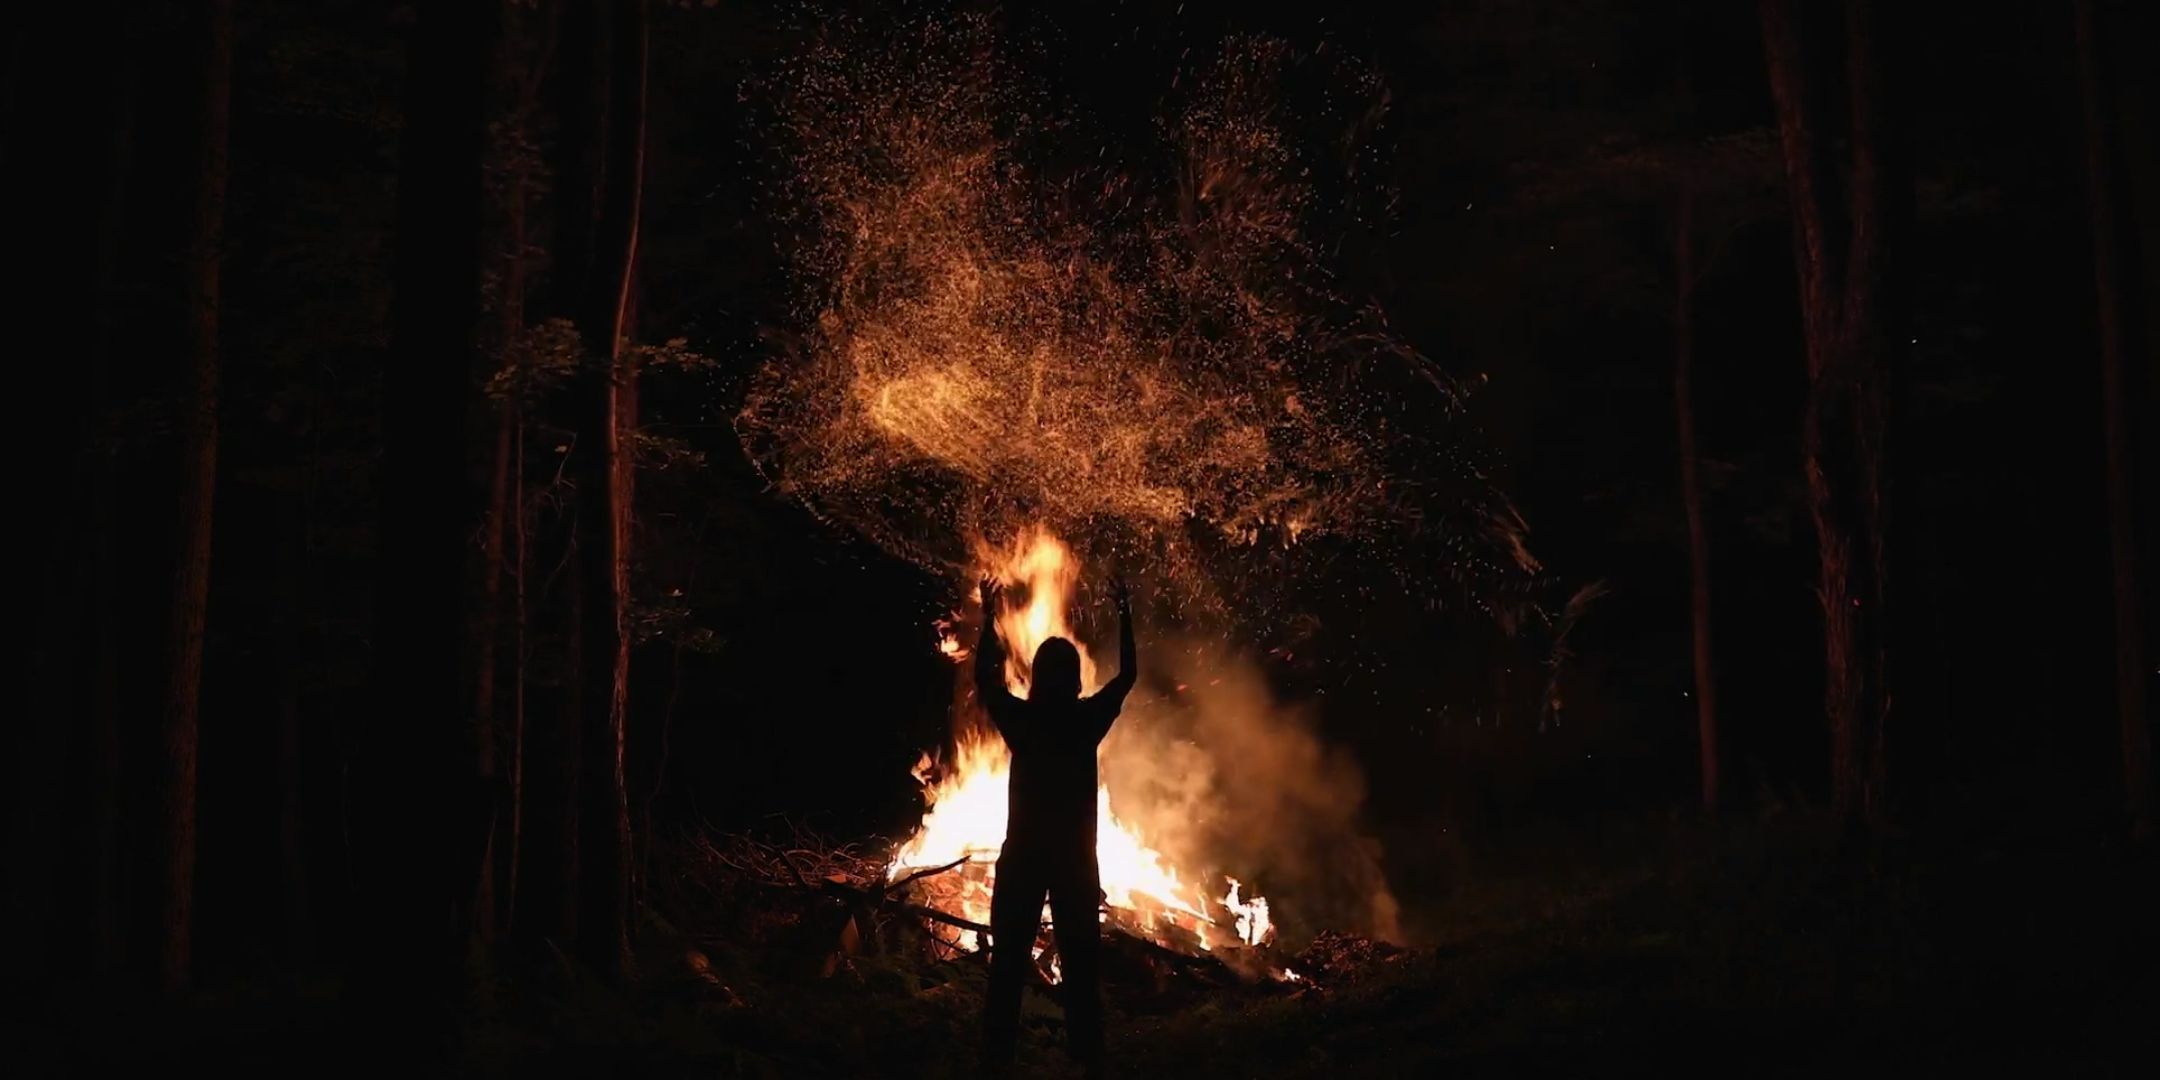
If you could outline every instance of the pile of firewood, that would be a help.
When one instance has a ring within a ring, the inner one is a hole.
[[[966,866],[965,859],[888,878],[889,853],[854,845],[832,844],[798,828],[776,840],[737,836],[694,838],[685,854],[696,869],[689,875],[709,905],[739,909],[761,906],[782,911],[790,968],[800,975],[824,978],[843,972],[857,957],[912,954],[927,964],[985,964],[996,945],[988,926],[921,902],[931,880]],[[1166,1006],[1193,994],[1236,988],[1259,993],[1294,993],[1311,987],[1311,980],[1286,976],[1284,960],[1267,947],[1185,951],[1158,942],[1122,920],[1113,908],[1104,924],[1104,979],[1128,1001],[1162,999]],[[1047,925],[1039,928],[1033,967],[1037,987],[1055,996],[1055,941]],[[967,937],[990,945],[981,949],[963,949],[958,942]]]

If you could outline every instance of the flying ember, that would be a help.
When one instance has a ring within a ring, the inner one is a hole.
[[[1122,165],[1071,157],[1059,134],[1080,122],[1020,71],[986,19],[963,16],[912,23],[905,41],[841,21],[775,79],[773,124],[790,153],[775,199],[795,213],[799,320],[749,382],[736,430],[762,476],[820,516],[961,587],[988,573],[1007,586],[1002,611],[960,610],[938,623],[940,653],[961,662],[984,619],[1006,647],[1006,685],[1025,698],[1035,647],[1054,635],[1080,646],[1084,692],[1103,683],[1090,652],[1081,562],[1143,574],[1155,603],[1138,690],[1099,752],[1098,851],[1107,920],[1161,945],[1195,951],[1265,944],[1277,930],[1253,882],[1297,899],[1294,931],[1314,918],[1388,937],[1397,922],[1379,851],[1360,826],[1364,781],[1356,761],[1319,740],[1306,705],[1278,701],[1253,645],[1312,625],[1291,588],[1299,574],[1345,554],[1433,604],[1513,605],[1534,573],[1520,521],[1454,423],[1470,388],[1397,336],[1378,307],[1346,294],[1327,262],[1326,220],[1357,216],[1333,202],[1360,189],[1318,180],[1363,151],[1385,111],[1366,76],[1345,67],[1335,89],[1376,103],[1341,124],[1285,105],[1283,77],[1309,58],[1268,39],[1234,39],[1199,67]],[[892,865],[893,879],[957,864],[908,885],[934,909],[985,924],[1006,818],[1010,757],[962,678],[956,681],[952,742],[918,768],[931,805]]]

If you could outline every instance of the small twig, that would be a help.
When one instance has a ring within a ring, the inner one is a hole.
[[[780,860],[789,872],[791,876],[799,886],[805,889],[810,889],[811,887],[787,852],[779,852]]]
[[[990,926],[946,913],[926,906],[890,900],[884,902],[896,906],[908,914],[934,921],[960,929],[973,931],[979,934],[988,935],[993,933]]]
[[[918,880],[947,872],[969,862],[972,857],[964,856],[941,866],[918,870],[886,886],[883,891],[889,895]]]
[[[1224,961],[1214,956],[1198,957],[1175,950],[1128,930],[1113,925],[1108,929],[1113,933],[1137,944],[1150,953],[1168,961],[1181,970],[1197,974],[1202,973],[1219,977],[1219,973],[1235,974]]]
[[[925,906],[905,901],[886,895],[881,891],[873,891],[838,882],[825,882],[824,886],[826,890],[877,908],[895,911],[981,934],[992,934],[992,927]]]

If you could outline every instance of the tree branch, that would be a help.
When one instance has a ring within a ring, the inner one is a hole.
[[[969,862],[970,856],[964,856],[941,866],[918,870],[886,886],[884,891],[889,895],[918,880],[947,872]]]
[[[1806,311],[1815,312],[1834,311],[1822,164],[1816,137],[1817,123],[1793,0],[1761,0],[1760,15],[1770,85],[1779,121],[1780,140],[1794,221],[1799,277]],[[1817,375],[1822,358],[1811,333],[1807,359],[1811,376]]]

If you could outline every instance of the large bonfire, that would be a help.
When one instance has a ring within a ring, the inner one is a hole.
[[[1238,881],[1328,899],[1331,923],[1386,935],[1395,915],[1375,847],[1356,826],[1363,783],[1354,764],[1320,744],[1296,712],[1277,707],[1245,649],[1290,615],[1277,600],[1299,552],[1321,544],[1400,574],[1406,592],[1451,587],[1454,598],[1487,605],[1532,572],[1517,518],[1463,446],[1404,434],[1445,431],[1462,404],[1460,384],[1394,336],[1374,307],[1340,297],[1309,228],[1322,203],[1301,138],[1288,134],[1277,83],[1300,56],[1276,42],[1237,41],[1181,85],[1184,107],[1158,124],[1156,152],[1071,154],[1079,126],[1028,85],[984,20],[957,17],[867,28],[839,22],[775,78],[773,123],[791,151],[775,197],[798,214],[802,322],[789,347],[757,372],[738,424],[747,452],[777,487],[823,516],[952,581],[963,596],[983,573],[1006,582],[1011,606],[991,613],[960,609],[942,627],[941,651],[962,661],[984,619],[1005,639],[1008,686],[1024,696],[1034,647],[1054,634],[1081,645],[1085,688],[1099,686],[1082,608],[1083,570],[1131,572],[1157,601],[1143,616],[1142,683],[1104,749],[1098,850],[1108,919],[1161,945],[1190,952],[1263,944],[1272,933],[1269,906]],[[1007,752],[957,677],[951,741],[917,766],[929,798],[921,829],[898,850],[894,878],[950,866],[911,884],[934,908],[984,924],[1006,812]],[[1379,110],[1374,86],[1346,67],[1321,114],[1346,118],[1321,143],[1363,165]],[[961,929],[952,946],[980,944]]]
[[[996,733],[968,729],[943,767],[925,756],[917,773],[929,786],[931,803],[919,832],[898,852],[891,873],[895,877],[961,864],[956,873],[923,876],[930,902],[976,923],[988,923],[997,856],[1005,833],[1010,755]],[[1226,894],[1213,898],[1112,812],[1108,786],[1098,789],[1098,861],[1108,917],[1145,937],[1211,950],[1226,944],[1262,945],[1272,934],[1265,898],[1240,898],[1241,883],[1229,878]],[[1070,549],[1045,528],[1023,532],[1008,551],[990,553],[993,575],[1025,595],[1024,603],[983,615],[1007,646],[1005,682],[1015,696],[1026,697],[1031,683],[1025,660],[1051,636],[1079,642],[1068,616],[1080,568]],[[1088,649],[1081,649],[1082,693],[1094,693],[1104,682]],[[969,658],[950,623],[940,650],[957,661]],[[960,948],[976,948],[976,931],[959,929],[950,940]]]

